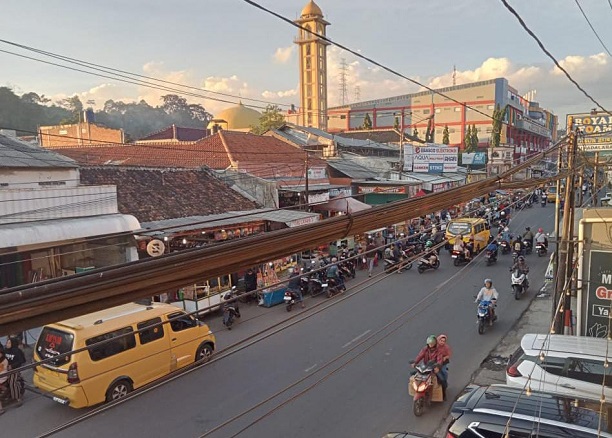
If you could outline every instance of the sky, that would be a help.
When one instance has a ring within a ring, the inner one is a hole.
[[[108,0],[101,2],[58,0],[43,2],[31,0],[2,0],[0,19],[0,39],[110,67],[235,96],[222,98],[235,103],[241,99],[256,106],[266,106],[246,99],[259,99],[270,103],[299,104],[298,85],[299,72],[295,44],[296,28],[239,0]],[[595,106],[564,77],[498,0],[316,0],[330,24],[327,30],[330,38],[430,87],[452,86],[452,70],[456,66],[458,84],[505,76],[521,95],[536,89],[535,101],[559,115],[562,127],[565,114],[588,111]],[[508,0],[576,81],[607,109],[612,109],[612,59],[583,18],[575,0]],[[108,99],[131,101],[145,100],[152,105],[159,105],[159,97],[167,92],[68,70],[0,52],[0,86],[9,86],[18,94],[33,91],[56,100],[77,94],[83,102],[93,100],[98,109]],[[348,102],[356,100],[355,87],[360,89],[360,101],[419,91],[419,87],[332,46],[328,51],[328,100],[330,106],[340,105],[339,80],[342,58],[347,62]],[[612,4],[607,0],[578,0],[606,47],[612,49]],[[296,19],[308,0],[259,0],[260,4],[292,19]],[[186,96],[191,103],[200,103],[213,114],[233,104]],[[50,59],[0,42],[0,49],[43,59]]]

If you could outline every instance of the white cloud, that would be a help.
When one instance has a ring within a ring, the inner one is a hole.
[[[296,88],[283,91],[275,91],[277,92],[267,90],[262,93],[261,96],[265,99],[273,99],[293,97],[298,95],[298,87],[296,87]]]
[[[274,61],[277,63],[281,64],[285,64],[289,62],[292,58],[292,54],[293,54],[295,50],[295,46],[293,44],[292,46],[281,48],[277,48],[273,56]]]

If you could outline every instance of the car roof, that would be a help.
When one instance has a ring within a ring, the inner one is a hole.
[[[483,221],[485,220],[482,218],[459,218],[457,219],[452,219],[449,223],[449,224],[454,222],[463,223],[473,223]]]
[[[569,354],[587,357],[601,357],[606,355],[606,350],[612,346],[607,339],[582,336],[554,335],[555,334],[525,334],[521,341],[521,347],[526,354],[531,355],[537,355],[541,352],[548,354],[559,355],[564,357]]]
[[[69,329],[74,332],[84,336],[88,336],[109,331],[118,329],[134,323],[158,317],[162,315],[183,310],[175,306],[169,304],[161,303],[142,304],[136,303],[130,303],[69,319],[48,325],[50,327],[61,330]]]
[[[534,417],[538,422],[555,426],[565,426],[586,431],[597,431],[599,424],[599,418],[600,402],[580,399],[542,392],[534,391],[529,395],[525,394],[522,388],[511,387],[504,385],[491,385],[484,387],[477,387],[473,388],[474,395],[477,399],[475,405],[470,399],[471,410],[474,414],[493,415],[508,419],[534,421]],[[604,412],[612,407],[607,403]],[[609,433],[600,436],[612,437]],[[604,415],[603,423],[607,422]],[[608,430],[606,425],[602,430]],[[461,407],[465,412],[465,406]]]

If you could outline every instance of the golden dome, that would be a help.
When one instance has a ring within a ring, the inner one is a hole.
[[[323,17],[323,15],[322,11],[318,5],[312,0],[310,0],[308,4],[304,7],[301,13],[301,17],[308,16],[318,16]]]
[[[220,125],[222,129],[233,130],[248,131],[252,125],[259,125],[259,120],[262,114],[253,109],[246,107],[240,102],[239,105],[222,111],[213,118],[208,127],[210,130],[216,124]]]

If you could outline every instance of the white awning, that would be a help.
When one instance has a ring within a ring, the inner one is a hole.
[[[0,251],[4,248],[12,248],[53,243],[126,232],[140,230],[140,224],[134,216],[119,214],[86,217],[17,223],[0,225]]]

